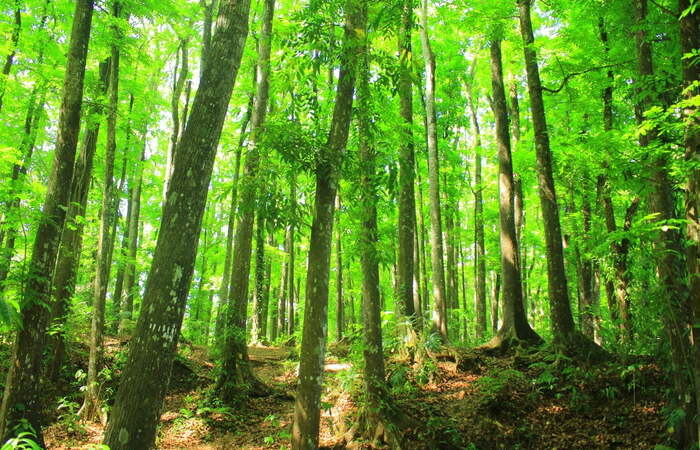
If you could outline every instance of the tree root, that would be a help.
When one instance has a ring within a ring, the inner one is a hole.
[[[416,427],[416,422],[398,410],[395,406],[387,404],[388,399],[385,398],[379,412],[367,406],[360,408],[357,420],[348,431],[344,433],[343,438],[347,449],[360,449],[368,442],[374,447],[386,447],[398,450],[411,448],[401,431]]]

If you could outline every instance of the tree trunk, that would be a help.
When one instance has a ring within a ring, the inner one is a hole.
[[[146,143],[144,138],[142,154],[137,165],[135,180],[136,184],[130,190],[130,202],[132,206],[132,212],[128,226],[128,245],[127,260],[125,276],[125,286],[126,292],[125,299],[121,308],[119,322],[119,333],[123,334],[127,328],[129,322],[133,319],[134,297],[138,288],[136,276],[136,261],[138,246],[139,225],[141,204],[141,196],[143,181],[143,173],[145,161],[145,157]]]
[[[129,359],[123,372],[108,425],[105,434],[104,443],[114,450],[152,447],[163,399],[167,389],[193,271],[199,235],[216,151],[227,108],[241,59],[248,29],[249,0],[222,0],[208,64],[205,68],[186,128],[180,140],[172,180],[164,206],[160,230],[135,335],[131,342]]]
[[[468,90],[472,125],[474,130],[475,144],[475,166],[474,189],[475,211],[475,287],[476,331],[476,337],[477,341],[481,341],[485,336],[487,327],[486,314],[486,277],[485,254],[484,222],[483,209],[482,152],[482,146],[480,129],[477,112],[477,102],[470,84]]]
[[[236,148],[234,167],[233,183],[231,195],[231,200],[227,230],[226,253],[221,285],[219,289],[219,301],[215,326],[215,336],[217,349],[221,349],[223,343],[223,339],[225,324],[225,319],[229,305],[229,289],[231,274],[231,268],[233,248],[234,229],[236,218],[236,211],[238,204],[238,184],[240,172],[242,153],[246,135],[246,131],[251,118],[254,99],[254,95],[251,93],[246,112],[243,118],[238,144]]]
[[[60,113],[56,147],[41,219],[36,234],[29,269],[29,276],[24,297],[21,303],[22,328],[17,332],[5,385],[5,390],[0,413],[0,441],[4,442],[11,436],[13,428],[24,419],[32,426],[37,435],[38,444],[43,446],[43,437],[41,431],[40,385],[38,381],[50,317],[50,306],[51,275],[55,266],[61,231],[65,217],[65,210],[70,198],[70,189],[80,125],[80,114],[82,103],[85,66],[93,13],[93,0],[77,0],[75,8],[63,90],[63,98]]]
[[[695,394],[696,402],[696,417],[700,417],[700,211],[700,170],[697,165],[700,160],[700,120],[698,114],[698,107],[690,104],[683,109],[683,117],[686,122],[685,137],[685,160],[695,165],[690,174],[685,200],[686,206],[686,218],[688,222],[686,232],[691,242],[687,252],[690,281],[690,303],[693,316],[692,325]],[[679,8],[681,13],[688,13],[679,20],[679,27],[682,55],[689,55],[700,50],[700,12],[697,8],[691,11],[691,0],[679,0]],[[690,101],[694,97],[700,96],[700,87],[690,87],[700,79],[700,67],[696,56],[694,62],[690,59],[683,59],[683,79],[686,90],[686,100]],[[696,419],[697,433],[699,441],[695,444],[700,444],[700,419]],[[696,1],[693,6],[698,7]]]
[[[355,81],[355,64],[358,52],[356,40],[360,38],[366,22],[359,4],[362,0],[346,0],[346,21],[343,48],[341,52],[341,65],[333,116],[327,144],[319,155],[316,170],[316,193],[308,259],[304,321],[299,374],[299,382],[295,405],[292,444],[294,450],[314,449],[318,447],[320,411],[320,400],[327,333],[328,287],[334,208],[334,204],[352,113],[353,94]]]
[[[116,41],[118,37],[117,27],[112,28],[114,42],[111,46],[109,98],[103,184],[103,191],[96,262],[96,267],[93,290],[90,345],[85,396],[79,415],[89,421],[94,421],[99,418],[102,423],[106,423],[106,416],[101,406],[101,396],[98,376],[103,356],[103,339],[105,316],[105,302],[110,276],[110,258],[111,238],[110,233],[114,217],[113,213],[114,193],[114,164],[116,148],[116,133],[118,109],[119,79],[119,61],[120,53]],[[121,14],[121,5],[119,1],[115,0],[113,4],[113,16],[117,21]]]
[[[400,99],[400,112],[402,123],[399,157],[399,195],[398,228],[398,300],[402,306],[402,313],[418,331],[413,289],[414,279],[414,244],[416,224],[415,197],[414,186],[415,159],[412,127],[413,123],[412,80],[412,54],[411,41],[413,25],[413,2],[405,0],[402,5],[401,25],[398,35],[399,69],[399,76],[397,89]]]
[[[532,0],[518,0],[520,27],[523,43],[534,132],[540,197],[544,224],[548,282],[548,294],[550,301],[550,318],[555,346],[563,350],[587,355],[599,348],[576,330],[570,306],[564,260],[560,219],[553,173],[553,165],[542,93],[542,88],[534,42],[534,38],[530,12]]]
[[[87,117],[92,119],[87,121],[87,127],[75,165],[72,180],[69,206],[66,213],[66,223],[70,226],[63,226],[53,282],[53,300],[51,316],[53,323],[53,327],[60,330],[49,338],[53,356],[49,371],[50,378],[55,380],[62,364],[65,350],[65,340],[63,329],[71,298],[74,292],[82,245],[82,234],[85,222],[75,219],[85,215],[89,190],[92,178],[93,163],[100,126],[100,117],[104,108],[96,99],[105,95],[109,84],[110,64],[108,59],[99,64],[99,80],[94,89],[93,97],[95,101],[90,103],[88,110]]]
[[[422,307],[423,309],[420,311],[421,317],[424,317],[426,312],[430,310],[430,301],[428,277],[428,260],[426,252],[426,228],[423,213],[424,209],[423,192],[423,186],[420,168],[416,173],[418,192],[417,200],[418,204],[417,217],[417,229],[419,250],[421,255],[422,265],[421,278],[422,282],[421,286],[423,302]],[[420,162],[416,161],[418,167]]]
[[[671,365],[670,372],[674,387],[674,394],[672,398],[672,407],[684,410],[686,419],[677,426],[675,435],[678,447],[683,448],[691,446],[696,440],[693,418],[696,410],[692,386],[693,380],[688,371],[686,362],[690,359],[687,328],[690,321],[688,299],[688,287],[684,281],[687,268],[683,257],[684,247],[682,235],[678,229],[672,227],[660,232],[654,244],[654,249],[657,256],[656,268],[659,284],[664,293],[666,312],[663,318],[664,326],[670,346]],[[650,196],[651,209],[662,222],[678,219],[675,209],[675,200],[671,178],[669,156],[665,153],[657,153],[649,163],[652,168],[652,190]],[[654,75],[652,44],[648,38],[646,29],[647,13],[647,0],[632,0],[636,24],[635,39],[638,59],[639,83],[645,85]],[[641,125],[643,121],[643,113],[656,104],[661,103],[657,96],[661,94],[640,86],[640,98],[636,108],[637,119]],[[658,129],[653,129],[639,136],[639,145],[644,148],[649,147],[658,136]]]
[[[265,280],[265,244],[264,240],[265,236],[264,229],[265,226],[262,208],[259,208],[257,217],[256,238],[255,271],[255,281],[253,297],[253,314],[251,332],[252,341],[257,344],[262,343],[265,339],[262,326],[263,306],[263,296]]]
[[[435,101],[435,58],[431,48],[428,35],[427,14],[427,0],[422,0],[421,15],[421,40],[425,63],[426,80],[425,85],[428,155],[430,215],[431,223],[431,254],[434,307],[433,312],[433,326],[440,334],[443,344],[448,342],[446,293],[443,254],[442,223],[440,202],[438,141],[437,128],[437,119]]]
[[[289,288],[288,299],[289,303],[288,312],[289,317],[288,322],[288,332],[291,337],[294,333],[295,329],[295,301],[296,299],[294,282],[295,278],[295,223],[290,223],[288,231],[289,267]],[[292,208],[292,217],[296,217],[296,175],[292,173],[292,179],[290,185],[290,200]]]
[[[248,386],[251,394],[263,394],[265,389],[261,382],[253,375],[248,362],[246,338],[246,317],[254,219],[256,207],[257,187],[260,154],[258,147],[259,134],[265,122],[268,105],[270,77],[270,59],[272,26],[274,14],[275,0],[265,0],[262,29],[262,35],[258,43],[258,55],[256,95],[251,117],[251,132],[241,191],[241,211],[236,228],[234,243],[232,273],[229,294],[231,305],[227,314],[227,319],[222,367],[222,371],[217,382],[217,392],[224,403],[231,404],[244,386]]]
[[[499,329],[499,302],[501,290],[501,277],[500,273],[496,272],[492,272],[494,276],[493,277],[492,291],[491,314],[491,324],[492,332],[496,335]]]
[[[340,226],[339,214],[341,205],[341,201],[339,193],[336,197],[336,209],[338,212],[336,215],[335,225],[336,233],[336,341],[341,341],[343,336],[344,323],[343,304],[343,276],[342,253],[342,232]]]
[[[515,194],[507,106],[502,72],[501,51],[501,38],[497,37],[492,39],[490,48],[491,62],[493,107],[496,124],[496,139],[498,147],[499,173],[499,203],[501,266],[503,285],[503,309],[502,324],[496,336],[486,345],[491,348],[507,349],[522,342],[534,344],[541,342],[541,339],[528,324],[523,305],[522,286],[518,261],[519,249],[516,235],[514,202]]]

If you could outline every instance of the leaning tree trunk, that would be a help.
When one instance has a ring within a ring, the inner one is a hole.
[[[167,156],[165,178],[163,186],[163,199],[165,199],[170,185],[172,176],[178,143],[180,130],[180,102],[188,72],[188,39],[182,38],[176,53],[176,58],[175,67],[173,75],[173,87],[171,101],[171,117],[173,124],[169,150]]]
[[[113,450],[142,448],[147,449],[153,446],[162,403],[167,389],[193,272],[199,235],[217,146],[248,32],[249,0],[223,0],[221,6],[208,63],[205,68],[186,128],[180,140],[172,180],[164,206],[160,230],[135,335],[131,342],[129,359],[123,372],[103,442]]]
[[[426,128],[428,152],[430,216],[431,222],[431,252],[432,274],[434,307],[433,312],[433,325],[440,334],[443,344],[448,342],[446,293],[444,267],[442,224],[440,201],[439,172],[439,156],[435,99],[435,59],[429,40],[427,18],[427,0],[422,0],[421,15],[421,41],[424,55],[426,76],[425,87]]]
[[[400,112],[402,124],[399,159],[399,195],[398,228],[398,300],[402,308],[402,312],[410,322],[416,331],[418,330],[413,295],[414,271],[414,249],[416,222],[415,199],[415,164],[414,145],[412,128],[413,124],[412,82],[411,77],[412,69],[411,65],[412,57],[411,39],[413,26],[413,1],[403,0],[402,7],[401,26],[398,37],[399,65],[398,93],[400,98]]]
[[[256,206],[257,184],[260,154],[258,147],[259,135],[265,122],[268,105],[270,77],[270,61],[272,26],[274,14],[275,0],[265,0],[263,18],[262,35],[259,41],[258,55],[256,95],[251,117],[251,132],[241,191],[241,212],[236,228],[234,243],[232,272],[229,293],[229,300],[232,306],[227,312],[227,318],[222,366],[222,370],[217,383],[217,390],[221,399],[228,404],[233,403],[242,390],[248,389],[251,394],[265,394],[266,388],[253,374],[248,361],[245,317],[247,310],[247,304],[253,229]]]
[[[105,318],[105,301],[109,282],[110,268],[110,233],[113,219],[114,175],[114,164],[116,148],[116,132],[118,108],[119,78],[119,48],[115,42],[111,47],[111,58],[109,96],[109,111],[107,121],[107,139],[105,151],[102,204],[101,208],[96,263],[96,273],[94,278],[90,346],[85,396],[84,401],[79,413],[86,420],[93,421],[99,417],[102,423],[106,423],[106,416],[101,407],[100,388],[98,380],[98,375],[103,355],[103,338]],[[118,21],[122,9],[118,0],[113,3],[113,17]],[[119,35],[115,26],[112,38],[116,40]]]
[[[553,165],[548,133],[542,89],[534,43],[534,38],[530,12],[532,0],[518,0],[520,27],[522,37],[534,131],[540,197],[544,227],[548,283],[548,294],[550,301],[550,317],[555,347],[568,353],[576,353],[587,358],[600,349],[594,342],[581,334],[575,327],[569,299],[565,269],[560,219],[553,173]]]
[[[499,196],[500,240],[503,292],[502,324],[496,335],[486,346],[504,351],[521,342],[538,344],[542,340],[528,324],[523,305],[521,275],[518,258],[519,252],[518,242],[516,236],[514,200],[515,196],[508,115],[502,71],[501,52],[501,41],[499,36],[492,40],[490,50],[491,58],[493,108],[496,122],[496,137],[498,148],[499,172]]]
[[[700,171],[698,164],[700,160],[700,112],[698,106],[693,106],[691,99],[700,97],[700,89],[697,85],[693,88],[690,87],[700,79],[700,65],[696,55],[694,60],[687,58],[683,60],[683,76],[688,104],[683,110],[683,117],[686,122],[685,137],[685,159],[693,164],[694,169],[690,172],[689,181],[686,193],[686,218],[688,222],[686,232],[692,244],[688,247],[688,266],[690,277],[690,301],[693,318],[692,325],[695,393],[696,401],[696,417],[700,417],[700,359]],[[700,50],[700,9],[691,10],[691,0],[679,0],[679,8],[682,13],[687,13],[679,20],[681,48],[683,55],[689,55]],[[700,419],[696,419],[697,435],[700,441]]]
[[[38,381],[41,370],[41,364],[50,318],[50,310],[51,278],[55,265],[61,231],[65,218],[65,211],[70,199],[70,190],[80,123],[85,66],[93,14],[93,0],[76,0],[75,9],[63,88],[63,97],[60,113],[56,149],[41,218],[37,230],[28,271],[29,276],[24,296],[21,303],[22,328],[17,332],[6,380],[2,405],[0,409],[0,442],[5,442],[11,435],[15,426],[25,420],[35,431],[39,445],[44,445],[41,430],[41,410],[40,399],[41,387]]]
[[[346,0],[346,21],[340,71],[333,115],[327,145],[323,147],[317,161],[316,174],[316,193],[308,259],[304,321],[300,358],[299,381],[295,405],[291,447],[296,450],[317,449],[319,436],[320,403],[326,340],[327,336],[328,286],[335,197],[340,176],[340,170],[347,142],[351,117],[355,79],[355,64],[358,52],[358,41],[364,21],[358,0]]]

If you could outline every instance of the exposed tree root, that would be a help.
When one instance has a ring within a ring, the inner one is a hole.
[[[343,436],[346,448],[351,449],[362,448],[368,442],[374,447],[386,447],[398,450],[411,448],[410,443],[405,441],[403,431],[416,426],[415,420],[408,417],[389,401],[388,397],[382,400],[382,406],[376,409],[366,405],[359,409],[357,420]]]
[[[518,335],[514,327],[503,328],[503,326],[496,335],[488,342],[477,348],[488,354],[496,356],[502,356],[518,348],[526,348],[541,345],[543,341],[540,336],[531,329]]]

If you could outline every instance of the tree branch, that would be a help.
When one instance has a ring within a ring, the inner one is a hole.
[[[604,69],[618,66],[630,63],[635,60],[626,60],[626,61],[589,68],[585,70],[571,73],[565,76],[561,84],[558,88],[554,89],[548,88],[543,86],[542,89],[547,92],[555,94],[560,92],[567,85],[568,81],[574,77],[585,74],[590,72]]]

